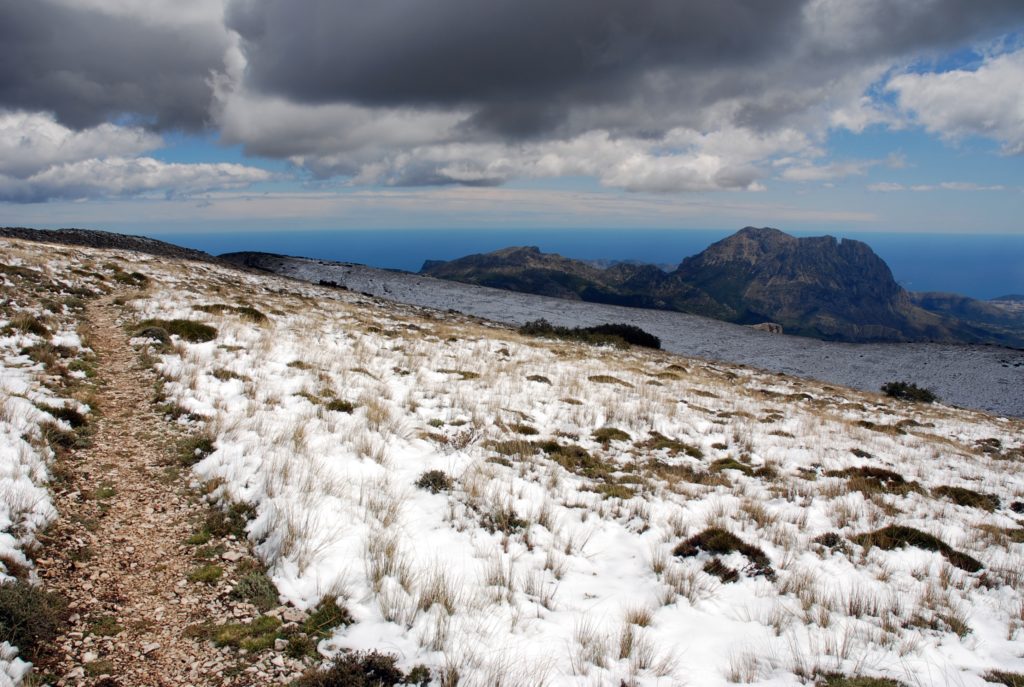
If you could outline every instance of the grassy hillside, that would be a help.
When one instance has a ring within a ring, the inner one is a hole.
[[[161,375],[160,401],[213,449],[192,468],[197,487],[213,501],[249,518],[245,528],[283,599],[305,609],[334,598],[340,607],[318,648],[335,658],[352,649],[393,653],[403,671],[422,664],[435,685],[508,685],[833,684],[982,685],[986,674],[1024,672],[1024,492],[1022,423],[938,405],[918,405],[799,379],[636,348],[624,350],[529,338],[488,322],[370,299],[362,295],[209,265],[99,250],[59,249],[3,241],[3,250],[33,268],[45,265],[75,282],[112,259],[145,276],[145,286],[124,296],[135,347]],[[884,677],[892,682],[844,682],[836,675]]]

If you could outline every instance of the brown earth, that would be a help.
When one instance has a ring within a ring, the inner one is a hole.
[[[244,539],[229,535],[209,542],[207,552],[214,560],[197,561],[197,547],[186,543],[210,510],[189,487],[189,471],[180,467],[181,444],[188,430],[161,413],[154,401],[157,374],[143,365],[119,319],[125,314],[112,295],[88,305],[81,329],[97,357],[90,446],[61,457],[57,467],[64,479],[53,486],[54,500],[61,517],[50,529],[37,564],[44,585],[69,599],[70,623],[35,670],[39,680],[58,685],[154,686],[274,684],[288,681],[303,667],[278,655],[250,656],[187,636],[189,627],[201,622],[245,622],[259,614],[253,606],[230,598],[239,562],[252,562]],[[206,561],[223,567],[222,577],[212,584],[188,581],[189,574]]]

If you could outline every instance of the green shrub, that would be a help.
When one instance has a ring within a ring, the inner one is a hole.
[[[518,434],[531,436],[539,434],[539,431],[531,425],[523,423],[515,423],[509,426],[509,429]]]
[[[1024,673],[1013,673],[1002,671],[990,671],[982,677],[988,682],[1003,685],[1006,687],[1024,687]]]
[[[751,467],[733,458],[722,458],[712,462],[710,466],[710,470],[716,472],[721,472],[725,470],[736,470],[748,476],[752,476],[753,472]]]
[[[430,681],[429,671],[421,668],[414,677],[397,668],[397,656],[374,651],[367,652],[351,652],[335,658],[326,670],[310,669],[291,685],[298,687],[395,687],[399,685],[417,684],[424,686]]]
[[[14,582],[0,585],[0,642],[6,641],[19,648],[23,657],[31,661],[55,639],[62,623],[66,605],[60,596],[47,592],[40,587],[19,580]]]
[[[981,493],[964,487],[946,486],[941,486],[934,489],[932,493],[936,496],[948,499],[958,505],[979,508],[990,512],[999,508],[1000,502],[999,497],[993,494]]]
[[[243,318],[258,324],[266,323],[268,319],[266,315],[252,306],[247,305],[233,306],[221,303],[195,306],[193,309],[203,312],[220,315],[226,312],[233,312]]]
[[[115,617],[111,616],[102,616],[92,621],[89,626],[89,632],[96,636],[108,637],[117,635],[125,629],[122,625],[118,624]]]
[[[562,445],[554,441],[538,442],[537,446],[553,460],[572,472],[590,478],[605,478],[611,471],[608,464],[593,456],[582,447],[575,444]]]
[[[519,328],[518,332],[524,335],[580,342],[595,345],[610,345],[624,347],[630,344],[659,350],[662,344],[659,338],[635,326],[626,324],[604,324],[595,326],[571,328],[553,325],[543,318],[525,323]]]
[[[444,472],[436,469],[423,472],[418,479],[415,484],[419,488],[427,490],[435,494],[450,490],[453,484],[452,479]]]
[[[276,588],[263,571],[253,571],[242,576],[231,592],[232,597],[243,600],[253,605],[263,613],[278,605],[278,593]]]
[[[50,336],[50,330],[39,317],[29,314],[20,314],[13,317],[5,328],[5,331],[14,332],[19,332],[44,337]]]
[[[207,516],[204,529],[213,536],[219,537],[234,535],[241,538],[245,536],[245,527],[248,521],[256,515],[253,507],[247,504],[235,503],[224,509],[217,508],[211,509]]]
[[[146,319],[137,325],[136,334],[140,335],[141,331],[151,328],[161,328],[171,335],[175,335],[186,341],[197,343],[212,341],[217,337],[217,329],[211,326],[197,321],[182,319],[165,320],[161,319]]]
[[[601,335],[619,337],[627,343],[633,345],[654,349],[661,349],[661,340],[656,336],[649,333],[634,325],[622,324],[603,324],[586,328],[585,331]]]
[[[492,509],[482,514],[481,521],[481,526],[492,534],[498,532],[506,534],[511,534],[524,528],[528,523],[520,517],[511,506],[503,505],[495,505]]]
[[[613,441],[631,441],[630,435],[624,431],[614,427],[603,427],[593,431],[592,438],[596,441],[603,444],[607,444]]]
[[[200,434],[188,436],[179,443],[178,450],[179,460],[182,465],[188,467],[197,463],[214,451],[214,443],[213,439],[206,435]]]
[[[923,489],[920,484],[915,481],[906,481],[904,477],[893,471],[883,468],[871,466],[861,466],[842,470],[825,471],[825,475],[832,477],[843,477],[848,479],[848,488],[852,491],[858,491],[866,495],[881,493],[904,495],[912,492],[923,493]]]
[[[303,625],[303,630],[309,635],[317,637],[326,637],[333,628],[344,625],[350,625],[353,621],[351,614],[344,606],[339,605],[337,597],[329,596],[323,599],[307,618]]]
[[[947,544],[936,537],[911,527],[894,525],[882,528],[878,530],[851,537],[851,541],[867,548],[874,546],[884,550],[892,550],[903,547],[908,546],[941,553],[952,565],[968,572],[976,572],[983,567],[981,563],[968,555],[953,549]]]
[[[628,388],[633,388],[633,385],[616,377],[608,375],[593,375],[588,377],[588,380],[595,383],[618,385]]]
[[[351,414],[354,410],[355,406],[352,402],[342,399],[332,399],[323,406],[328,410],[331,411],[347,413]]]
[[[665,436],[655,431],[651,431],[649,440],[637,444],[638,447],[654,451],[662,450],[666,450],[670,456],[674,456],[681,452],[691,457],[699,459],[704,457],[703,451],[700,448]]]
[[[905,687],[904,683],[888,678],[882,678],[859,676],[849,676],[832,673],[818,676],[815,685],[818,687]]]
[[[775,575],[769,559],[762,549],[746,543],[738,537],[721,528],[711,527],[677,545],[673,551],[674,555],[681,557],[692,557],[698,555],[701,551],[711,554],[725,555],[734,552],[738,552],[750,560],[753,574],[764,576],[769,579],[774,579]]]
[[[223,574],[223,567],[213,564],[207,564],[196,568],[188,573],[187,578],[190,582],[209,584],[210,585],[214,584],[220,579]]]
[[[70,425],[73,429],[77,429],[86,425],[88,421],[85,415],[73,408],[69,407],[53,407],[38,403],[37,407],[55,418],[63,421]]]
[[[275,617],[263,615],[258,617],[248,624],[236,623],[228,623],[219,627],[215,626],[212,628],[213,640],[217,646],[229,646],[254,652],[261,651],[272,647],[278,636],[281,621]]]
[[[170,343],[170,335],[165,328],[157,326],[145,326],[136,330],[134,336],[139,338],[152,339],[158,341],[161,345],[166,345]]]
[[[893,381],[883,384],[881,389],[887,396],[903,400],[926,403],[932,403],[940,399],[929,389],[919,387],[914,383]]]

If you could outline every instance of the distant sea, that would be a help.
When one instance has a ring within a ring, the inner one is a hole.
[[[730,230],[643,230],[527,229],[445,230],[427,229],[405,230],[345,230],[197,232],[147,233],[150,237],[215,254],[238,251],[257,251],[337,261],[416,272],[427,259],[445,260],[517,245],[537,246],[543,251],[586,260],[634,260],[672,266],[734,232]],[[1024,294],[1024,235],[962,235],[906,233],[835,233],[836,237],[863,240],[889,265],[895,277],[907,290],[952,292],[986,300],[1008,294]],[[797,236],[821,234],[792,231]]]

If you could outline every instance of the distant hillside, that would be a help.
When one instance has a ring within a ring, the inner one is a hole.
[[[40,242],[48,242],[106,249],[132,250],[152,255],[179,259],[196,260],[215,263],[218,259],[202,251],[186,248],[147,237],[128,235],[103,231],[71,228],[54,230],[46,230],[18,227],[0,227],[0,237],[12,238]]]
[[[865,243],[828,237],[796,238],[775,229],[748,227],[683,261],[672,273],[653,266],[621,263],[602,270],[582,261],[542,253],[535,247],[510,248],[481,255],[473,255],[447,262],[427,261],[420,272],[435,277],[530,293],[595,302],[688,312],[742,324],[777,323],[788,333],[841,341],[938,341],[1024,346],[1024,335],[991,312],[992,322],[980,317],[962,318],[935,305],[935,299],[918,301],[896,283],[887,265]]]

